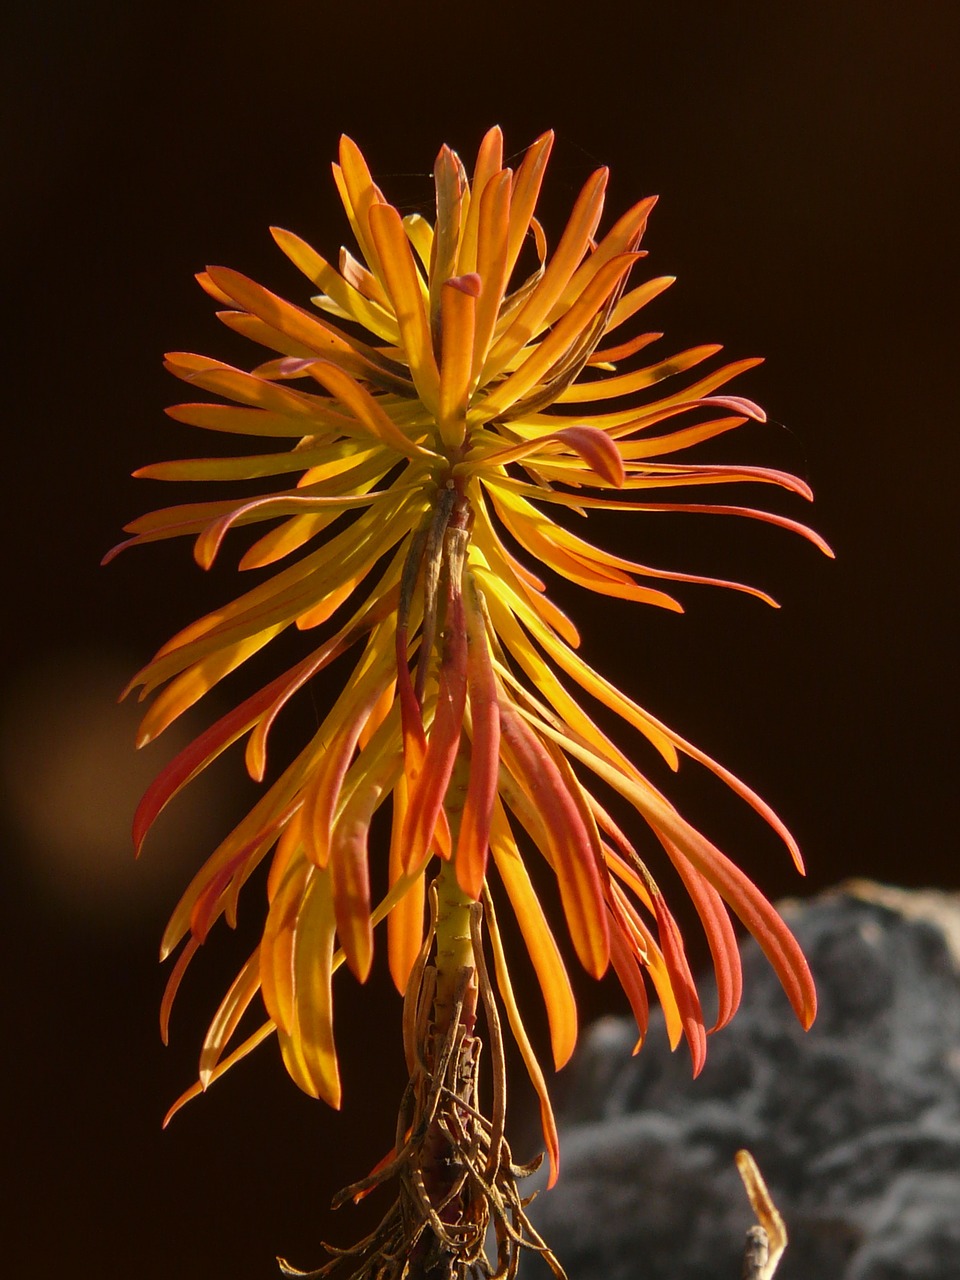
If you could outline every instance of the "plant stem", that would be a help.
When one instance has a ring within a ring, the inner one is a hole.
[[[458,989],[462,982],[464,969],[475,970],[470,922],[471,898],[459,887],[453,862],[443,862],[435,882],[438,898],[435,959],[437,986],[434,1009],[435,1030],[440,1038],[447,1030],[457,1002]],[[462,1019],[467,1025],[468,1032],[472,1033],[475,1013],[477,987],[475,977],[470,977],[464,993]]]

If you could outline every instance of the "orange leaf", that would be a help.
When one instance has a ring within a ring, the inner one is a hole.
[[[465,616],[467,635],[466,674],[469,692],[471,719],[471,744],[468,789],[461,819],[455,857],[457,879],[461,889],[475,900],[479,899],[486,869],[490,836],[490,824],[497,793],[500,729],[497,685],[491,662],[485,624],[480,608],[475,580],[469,576],[465,596]]]
[[[574,946],[585,969],[594,977],[602,977],[609,959],[609,934],[599,875],[588,832],[577,805],[566,786],[556,765],[534,732],[506,701],[500,701],[500,717],[504,762],[531,798],[548,836],[564,909]]]
[[[625,478],[623,460],[619,450],[609,435],[600,429],[587,426],[575,426],[557,431],[554,437],[567,443],[604,479],[618,487],[622,486]]]
[[[704,1064],[706,1053],[706,1035],[700,1003],[695,984],[686,957],[680,932],[661,895],[657,894],[654,899],[661,948],[682,1020],[684,1032],[691,1053],[694,1077],[699,1074]]]
[[[411,970],[423,944],[425,894],[425,875],[421,872],[390,912],[387,918],[388,942],[388,964],[393,981],[400,995],[405,993]],[[407,808],[405,778],[401,777],[393,791],[392,833],[389,854],[389,883],[391,887],[402,881],[405,873],[405,864],[401,835],[404,828]]]
[[[393,306],[400,332],[401,341],[418,394],[429,412],[436,418],[439,414],[439,373],[435,359],[420,279],[399,213],[389,204],[373,204],[369,211],[370,229],[381,261],[382,277]]]
[[[467,641],[461,585],[451,568],[448,580],[446,628],[439,672],[439,685],[435,715],[419,774],[411,789],[403,843],[406,849],[407,868],[419,862],[428,849],[441,814],[445,797],[460,746],[466,697],[467,663]]]
[[[515,841],[502,805],[498,803],[494,811],[491,835],[491,851],[518,923],[540,986],[548,1017],[554,1062],[558,1071],[570,1059],[576,1044],[578,1019],[575,1000],[562,958]]]
[[[231,1038],[247,1008],[260,987],[258,946],[238,974],[222,1001],[210,1025],[201,1050],[199,1076],[201,1084],[204,1088],[210,1081],[212,1074],[220,1059],[224,1048]]]

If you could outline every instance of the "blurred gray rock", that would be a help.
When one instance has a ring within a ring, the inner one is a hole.
[[[782,910],[803,946],[817,980],[821,1012],[810,1034],[799,1030],[775,977],[753,942],[744,947],[745,1000],[737,1019],[709,1042],[706,1067],[695,1082],[681,1050],[672,1056],[655,1017],[643,1051],[632,1059],[633,1023],[607,1019],[592,1028],[575,1063],[561,1112],[562,1174],[557,1188],[536,1201],[531,1216],[568,1271],[570,1280],[739,1280],[745,1232],[754,1219],[732,1160],[739,1147],[753,1152],[791,1236],[776,1280],[960,1280],[960,899],[957,895],[892,889],[866,882],[852,882],[805,904],[784,904]],[[535,1259],[523,1274],[538,1278],[541,1264]]]

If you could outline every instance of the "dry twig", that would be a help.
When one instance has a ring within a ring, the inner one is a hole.
[[[787,1243],[787,1234],[783,1220],[772,1199],[755,1161],[747,1150],[739,1150],[735,1158],[737,1167],[758,1222],[748,1230],[741,1280],[772,1280]]]

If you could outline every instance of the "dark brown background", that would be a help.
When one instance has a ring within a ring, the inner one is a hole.
[[[812,514],[785,499],[777,509],[811,519],[838,549],[836,564],[778,530],[691,518],[685,529],[628,521],[604,532],[640,557],[701,571],[749,576],[783,601],[778,614],[746,598],[689,588],[684,618],[578,601],[587,658],[757,786],[796,830],[810,865],[805,885],[764,830],[689,766],[675,791],[772,895],[810,891],[851,875],[960,888],[952,828],[955,720],[952,613],[956,581],[957,97],[959,11],[953,0],[627,4],[596,0],[568,11],[546,4],[230,2],[56,6],[20,7],[5,37],[3,143],[6,501],[2,761],[4,773],[4,1135],[11,1175],[0,1251],[8,1274],[154,1280],[272,1276],[274,1251],[315,1266],[323,1234],[345,1241],[355,1224],[326,1214],[331,1191],[368,1168],[387,1145],[400,1083],[396,1006],[379,975],[368,992],[339,984],[347,1101],[340,1117],[298,1095],[269,1046],[160,1135],[159,1117],[192,1076],[201,1030],[247,939],[218,938],[184,995],[170,1051],[158,1045],[154,1012],[162,983],[154,945],[184,876],[222,832],[239,763],[232,759],[134,869],[123,835],[143,774],[131,777],[131,719],[110,701],[127,673],[219,591],[193,567],[186,547],[147,549],[101,572],[95,564],[130,515],[175,496],[126,479],[133,466],[205,447],[161,415],[178,390],[158,367],[162,350],[235,351],[190,276],[207,261],[228,263],[302,300],[305,291],[265,232],[279,222],[334,252],[346,233],[328,169],[341,129],[358,139],[386,193],[412,208],[429,201],[431,159],[445,140],[470,160],[485,126],[499,121],[512,154],[550,125],[559,133],[544,204],[553,231],[591,168],[611,164],[610,212],[654,191],[662,196],[648,235],[649,271],[680,276],[650,317],[676,347],[721,339],[732,356],[764,354],[768,363],[740,384],[775,420],[726,443],[725,455],[799,470],[818,493]],[[583,986],[594,1012],[618,1007],[614,991]]]

